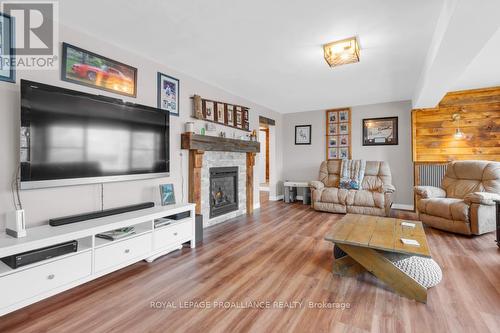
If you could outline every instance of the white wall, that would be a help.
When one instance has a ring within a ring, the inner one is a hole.
[[[267,142],[266,141],[266,132],[264,131],[260,131],[259,129],[259,140],[261,149],[260,158],[258,166],[259,172],[259,183],[265,183],[266,181],[266,158],[265,154]]]
[[[0,82],[0,99],[2,107],[0,113],[0,229],[4,229],[5,213],[14,209],[10,185],[19,160],[19,128],[20,124],[19,87],[19,79],[26,79],[86,92],[122,98],[127,101],[156,107],[156,90],[157,70],[180,79],[180,117],[171,117],[170,147],[171,177],[165,178],[137,181],[110,183],[104,185],[104,207],[107,208],[148,201],[159,203],[158,184],[165,183],[174,183],[177,201],[187,201],[188,171],[188,153],[180,149],[180,133],[184,131],[184,122],[192,120],[192,103],[190,98],[193,94],[250,107],[250,129],[259,129],[259,114],[276,120],[278,134],[281,138],[282,115],[278,113],[191,77],[175,71],[136,54],[131,50],[124,50],[105,41],[95,39],[83,33],[61,26],[60,31],[60,41],[69,43],[133,66],[138,68],[138,81],[137,98],[129,98],[74,84],[61,81],[59,71],[18,71],[16,84]],[[44,224],[50,218],[92,211],[100,209],[100,185],[76,186],[22,191],[21,197],[26,214],[28,226]],[[229,138],[235,130],[240,136],[247,133],[217,125],[217,131],[225,130]],[[277,179],[281,179],[282,157],[277,155]],[[255,186],[254,203],[259,204],[258,186]],[[255,167],[254,179],[259,180],[259,169]],[[279,155],[282,149],[278,141],[275,153]],[[196,127],[200,128],[204,123],[197,120]],[[259,153],[256,158],[256,167],[260,160]],[[273,183],[274,190],[280,189]]]
[[[395,194],[395,203],[409,205],[413,203],[412,193],[413,179],[411,148],[411,101],[405,101],[352,107],[352,159],[379,160],[387,161],[391,167],[393,183],[397,190]],[[324,110],[286,114],[284,118],[283,155],[284,180],[317,180],[320,163],[326,159],[326,118]],[[399,142],[398,146],[362,146],[362,118],[398,116]],[[294,145],[294,139],[295,125],[312,125],[311,145]]]

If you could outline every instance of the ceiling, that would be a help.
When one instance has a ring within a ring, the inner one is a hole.
[[[60,2],[60,17],[61,23],[134,51],[176,70],[192,76],[279,112],[286,113],[411,99],[427,53],[443,0],[354,0],[350,1],[324,0],[251,0],[175,0],[122,1],[118,0],[65,0]],[[361,48],[361,62],[330,69],[323,58],[321,44],[357,35]]]
[[[493,36],[465,70],[463,74],[459,78],[458,82],[454,86],[452,90],[462,90],[496,86],[500,86],[500,30],[499,28]]]

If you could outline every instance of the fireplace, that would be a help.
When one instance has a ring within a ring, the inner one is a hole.
[[[238,167],[214,167],[210,169],[210,218],[212,218],[234,211],[238,210]]]

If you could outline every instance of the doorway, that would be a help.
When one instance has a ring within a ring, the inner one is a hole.
[[[259,119],[259,141],[261,146],[259,158],[259,185],[260,201],[261,205],[265,204],[269,200],[269,196],[272,182],[271,183],[272,165],[272,148],[271,150],[272,142],[272,137],[274,134],[274,129],[271,127],[275,126],[275,121],[271,119],[260,116]]]

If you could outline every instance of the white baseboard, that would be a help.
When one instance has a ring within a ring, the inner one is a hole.
[[[270,188],[268,187],[259,187],[259,191],[270,192]]]
[[[404,210],[413,211],[415,206],[406,204],[401,204],[393,203],[392,207],[391,208],[395,209]]]
[[[283,200],[284,196],[285,195],[278,195],[276,196],[269,196],[269,201],[276,201]]]

